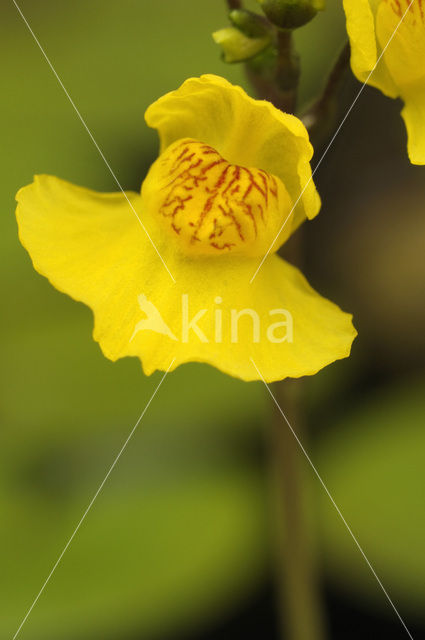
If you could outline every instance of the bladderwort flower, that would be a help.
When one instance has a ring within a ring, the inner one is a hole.
[[[401,113],[407,129],[409,158],[413,164],[425,165],[425,0],[395,0],[343,0],[347,21],[347,28],[352,50],[351,64],[354,73],[361,82],[365,82],[379,89],[386,95],[392,98],[400,98],[406,103]],[[384,50],[382,57],[370,77],[379,57]]]
[[[43,174],[17,193],[17,216],[21,242],[29,252],[36,270],[48,278],[56,288],[89,306],[94,311],[94,336],[106,357],[114,361],[124,356],[139,356],[146,374],[169,369],[190,361],[205,362],[246,381],[260,378],[252,360],[267,381],[313,374],[331,362],[349,355],[351,344],[356,334],[350,316],[312,290],[300,272],[274,253],[306,218],[312,219],[320,210],[320,200],[311,178],[310,160],[313,153],[306,129],[297,117],[283,113],[267,102],[254,100],[238,87],[217,76],[207,75],[189,80],[151,105],[145,115],[147,124],[159,131],[160,151],[139,192],[98,193]],[[276,243],[258,271],[259,264],[276,237]]]

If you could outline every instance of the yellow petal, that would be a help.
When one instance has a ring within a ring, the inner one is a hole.
[[[369,0],[344,0],[343,4],[346,15],[347,23],[347,29],[352,48],[352,54],[351,61],[353,72],[362,82],[376,63],[377,57],[377,47],[375,33],[374,17],[372,11]]]
[[[312,374],[333,361],[348,355],[355,335],[350,316],[312,290],[298,270],[274,255],[268,258],[251,286],[249,282],[259,259],[228,256],[191,258],[180,255],[165,242],[160,249],[167,252],[164,257],[176,280],[174,284],[159,260],[123,194],[100,194],[48,176],[39,176],[33,184],[19,190],[17,214],[21,240],[31,255],[35,268],[61,290],[92,307],[95,318],[94,336],[107,357],[113,360],[129,355],[140,357],[146,374],[168,368],[174,358],[172,368],[189,361],[207,362],[229,374],[247,380],[259,379],[253,360],[267,381]],[[142,208],[140,195],[131,192],[128,196],[138,213]]]
[[[382,2],[379,6],[377,13],[377,31],[378,39],[382,47],[398,29],[384,55],[386,64],[392,77],[397,85],[401,96],[406,103],[402,113],[408,132],[408,151],[411,162],[415,164],[425,164],[425,7],[422,2],[416,1],[404,16],[408,4]]]
[[[227,254],[263,257],[273,244],[276,251],[292,232],[293,204],[285,187],[280,179],[254,167],[241,167],[229,164],[210,146],[195,140],[186,138],[172,143],[152,165],[142,187],[142,194],[145,216],[152,235],[160,246],[165,240],[177,250],[190,256],[213,255],[219,258]]]
[[[402,96],[405,101],[405,105],[402,112],[402,115],[406,125],[408,137],[408,152],[410,161],[414,164],[419,165],[425,165],[425,85],[421,90],[415,88]]]
[[[152,255],[153,250],[129,204],[121,193],[103,194],[76,186],[52,176],[41,175],[35,177],[34,183],[21,189],[17,195],[17,216],[20,240],[31,256],[35,270],[46,277],[57,289],[90,306],[95,313],[95,325],[94,338],[100,342],[106,356],[113,359],[119,358],[118,352],[125,349],[129,339],[121,334],[121,327],[134,319],[129,316],[132,304],[135,323],[138,314],[137,295],[139,291],[137,279],[149,278],[149,273],[163,267],[157,258]],[[136,193],[126,193],[135,209],[139,212],[141,197]],[[115,335],[115,351],[108,350],[109,341],[103,341],[103,335]]]
[[[413,4],[406,14],[408,5],[407,0],[405,3],[401,2],[396,3],[380,2],[376,16],[376,28],[378,40],[382,48],[390,41],[389,46],[385,49],[384,57],[386,65],[401,94],[403,87],[410,87],[415,84],[425,85],[425,6],[417,0]]]
[[[151,299],[178,340],[160,336],[151,343],[152,338],[141,331],[134,336],[135,349],[142,353],[149,349],[149,356],[143,360],[145,371],[150,373],[153,368],[165,369],[171,354],[175,359],[174,366],[189,361],[206,362],[231,375],[247,381],[259,379],[259,375],[252,362],[253,360],[267,382],[314,374],[328,364],[349,355],[352,342],[356,334],[349,315],[344,313],[335,305],[320,296],[310,287],[301,273],[276,255],[272,255],[265,262],[261,270],[250,286],[249,281],[258,264],[257,260],[227,257],[218,261],[213,258],[195,262],[181,260],[172,264],[178,284],[170,288],[166,303],[157,299],[154,290]],[[194,319],[194,327],[186,329]]]
[[[299,199],[295,212],[294,229],[306,218],[313,218],[320,210],[320,200],[311,177],[310,161],[313,152],[306,129],[298,118],[282,112],[266,101],[253,100],[240,87],[234,86],[224,79],[213,75],[205,75],[198,78],[189,79],[178,89],[160,98],[147,109],[145,116],[148,125],[158,130],[162,152],[171,144],[182,138],[192,138],[211,146],[230,164],[245,167],[255,167],[279,178],[285,186],[294,204]]]
[[[342,0],[346,16],[347,28],[351,46],[351,64],[353,72],[361,83],[366,83],[379,89],[387,96],[394,98],[398,97],[399,93],[385,63],[385,58],[378,59],[382,51],[381,44],[377,41],[376,30],[376,13],[381,0]],[[385,40],[383,47],[389,41]]]

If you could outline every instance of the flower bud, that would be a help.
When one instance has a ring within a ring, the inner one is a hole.
[[[212,36],[214,40],[222,49],[225,62],[230,63],[243,62],[255,56],[265,49],[270,43],[270,35],[264,35],[261,37],[249,37],[237,28],[233,27],[227,27],[214,32]]]
[[[272,24],[280,28],[292,30],[303,26],[313,19],[318,11],[325,9],[325,0],[258,0],[265,14]]]
[[[271,34],[271,27],[268,21],[263,16],[248,10],[242,9],[235,9],[230,12],[229,18],[233,26],[236,28],[249,38],[256,38],[269,37]]]

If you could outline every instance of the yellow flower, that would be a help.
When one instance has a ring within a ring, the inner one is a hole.
[[[146,374],[190,361],[206,362],[231,375],[250,381],[259,377],[253,361],[267,381],[313,374],[334,360],[348,356],[355,333],[348,315],[313,291],[299,271],[271,252],[251,284],[252,277],[276,236],[273,252],[285,241],[304,219],[316,216],[321,204],[312,180],[309,161],[313,152],[305,129],[296,117],[282,113],[266,101],[257,101],[222,78],[208,75],[191,79],[150,106],[145,114],[148,125],[159,130],[162,151],[143,182],[141,192],[102,194],[76,186],[52,176],[37,176],[32,184],[17,192],[17,214],[21,241],[31,255],[36,271],[47,277],[55,287],[90,306],[95,317],[94,338],[111,361],[126,356],[139,356]]]
[[[409,158],[413,164],[425,165],[425,0],[413,0],[413,4],[409,7],[411,0],[343,0],[347,21],[347,28],[352,50],[351,64],[354,73],[361,82],[365,82],[380,89],[386,95],[393,98],[401,97],[405,104],[402,114],[407,129]],[[373,73],[369,75],[374,68],[382,52],[384,52]]]

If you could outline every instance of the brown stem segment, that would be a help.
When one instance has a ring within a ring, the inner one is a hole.
[[[280,412],[275,408],[272,436],[272,466],[274,479],[277,529],[275,533],[277,544],[276,564],[282,637],[289,640],[324,640],[325,636],[322,609],[319,594],[314,548],[314,519],[311,513],[310,497],[303,484],[306,468],[299,446]],[[289,380],[274,384],[273,392],[279,404],[302,442],[305,438],[299,429],[302,422],[302,406],[303,382],[295,380]]]
[[[227,4],[230,12],[231,11],[236,9],[240,9],[242,8],[242,4],[241,0],[227,0]]]
[[[316,136],[318,131],[323,130],[323,135],[325,135],[331,127],[337,108],[337,94],[349,69],[350,59],[350,46],[348,41],[343,48],[329,76],[321,96],[312,104],[302,116],[302,120],[312,137]]]
[[[276,69],[276,84],[285,95],[286,101],[286,111],[289,113],[294,113],[296,108],[298,88],[300,77],[300,64],[298,55],[295,50],[293,40],[293,36],[291,31],[283,31],[279,30],[277,34],[278,53]]]
[[[325,636],[320,594],[318,586],[311,522],[314,522],[302,480],[303,458],[293,435],[279,412],[273,420],[271,454],[276,503],[275,517],[276,529],[276,570],[279,589],[279,607],[282,635],[286,640],[324,640]],[[247,63],[246,67],[249,78],[259,98],[268,100],[284,112],[295,113],[300,72],[299,59],[294,49],[292,31],[276,30],[277,55],[268,62]],[[301,381],[283,381],[274,385],[274,392],[279,403],[291,423],[296,424],[299,431],[302,420],[300,396],[304,386]],[[302,235],[299,231],[291,243],[289,260],[298,264],[302,259]]]

